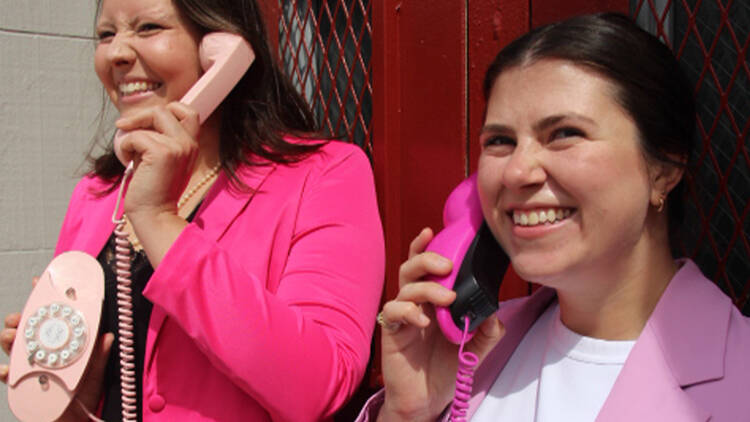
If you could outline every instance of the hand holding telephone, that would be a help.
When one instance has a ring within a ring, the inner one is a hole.
[[[456,300],[448,307],[436,307],[436,318],[443,333],[448,340],[456,344],[460,344],[458,369],[456,379],[455,395],[450,411],[452,422],[464,421],[472,388],[474,370],[478,362],[478,357],[470,352],[464,352],[463,347],[473,336],[475,329],[488,317],[497,311],[500,284],[511,262],[490,231],[483,217],[476,187],[477,178],[475,173],[458,185],[451,193],[445,203],[443,216],[444,229],[437,234],[425,249],[439,254],[453,261],[452,272],[443,277],[432,278],[437,282],[456,291]]]
[[[239,35],[223,32],[213,32],[204,36],[199,47],[199,55],[201,67],[206,71],[201,77],[182,98],[180,102],[196,109],[199,115],[199,123],[203,124],[244,75],[256,57],[251,46]],[[123,164],[127,165],[129,161],[123,154],[120,144],[125,133],[119,129],[114,136],[114,152]]]
[[[97,260],[82,252],[73,251],[61,254],[50,263],[32,292],[24,308],[10,357],[8,380],[8,399],[12,412],[22,421],[53,421],[60,417],[74,398],[92,352],[99,329],[99,323],[104,292],[104,274]],[[255,57],[251,46],[239,35],[215,31],[204,36],[199,47],[199,56],[205,73],[180,101],[197,109],[201,125],[229,93],[247,71]],[[119,322],[123,417],[125,421],[136,421],[132,337],[132,310],[129,273],[129,248],[123,220],[116,217],[126,180],[132,172],[132,161],[128,164],[120,145],[124,133],[117,131],[114,141],[114,150],[121,162],[127,166],[113,215],[117,245],[118,315]]]

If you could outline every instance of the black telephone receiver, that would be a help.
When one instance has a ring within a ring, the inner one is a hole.
[[[500,284],[510,264],[510,260],[497,241],[484,220],[476,188],[476,173],[458,185],[451,193],[445,203],[443,217],[445,228],[435,236],[426,249],[444,256],[454,263],[452,272],[445,277],[433,278],[437,282],[457,292],[456,300],[448,307],[436,307],[436,317],[444,335],[452,342],[458,344],[462,341],[467,317],[470,331],[465,341],[470,339],[477,327],[488,317],[497,311]]]

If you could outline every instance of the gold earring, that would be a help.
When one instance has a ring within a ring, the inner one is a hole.
[[[662,195],[659,196],[658,201],[657,212],[660,213],[663,211],[665,203],[665,197]]]

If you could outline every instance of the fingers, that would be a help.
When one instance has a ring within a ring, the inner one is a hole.
[[[171,102],[165,108],[172,113],[179,121],[184,130],[194,138],[197,138],[200,127],[199,113],[194,108],[179,102]]]
[[[413,256],[403,263],[399,270],[399,283],[401,288],[408,284],[419,280],[428,275],[442,276],[450,273],[452,266],[452,262],[446,258],[433,252],[423,252]]]
[[[6,316],[4,323],[5,323],[5,327],[0,333],[0,345],[5,353],[9,355],[15,338],[17,328],[20,321],[21,315],[20,313],[13,313]]]
[[[431,228],[425,227],[415,238],[410,244],[408,257],[411,258],[416,255],[424,251],[427,245],[432,239],[434,237]]]
[[[409,284],[402,287],[397,296],[396,300],[414,302],[419,304],[426,303],[431,303],[438,306],[448,306],[455,300],[456,292],[434,282],[419,282]]]
[[[14,341],[18,325],[21,318],[21,313],[11,313],[5,317],[4,322],[5,328],[0,333],[0,344],[4,352],[9,355]],[[0,367],[0,381],[3,383],[7,383],[7,378],[9,369],[8,365],[2,364]]]
[[[119,118],[116,122],[117,128],[125,131],[142,130],[152,130],[171,137],[181,136],[185,134],[192,138],[196,138],[200,127],[199,118],[197,111],[191,107],[177,102],[173,102],[164,107],[153,107],[135,111],[127,116]]]
[[[15,338],[16,333],[16,329],[7,328],[0,331],[0,343],[2,347],[3,352],[7,355],[9,355]]]
[[[479,326],[475,335],[471,341],[467,346],[467,350],[468,350],[476,354],[479,358],[481,362],[487,355],[497,344],[502,338],[506,332],[505,326],[499,321],[496,315],[493,315],[489,317]]]
[[[442,286],[442,285],[432,282],[421,282],[406,285],[401,289],[397,298],[386,303],[383,308],[382,317],[384,327],[392,327],[396,328],[401,324],[411,325],[420,328],[424,328],[429,325],[430,319],[420,305],[425,304],[429,304],[439,306],[447,306],[455,300],[455,292]],[[389,331],[395,331],[394,328]]]
[[[6,328],[17,328],[21,318],[21,313],[17,312],[16,313],[12,313],[5,316],[4,323]]]

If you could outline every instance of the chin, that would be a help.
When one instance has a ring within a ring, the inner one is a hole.
[[[517,256],[512,258],[512,264],[515,271],[518,276],[527,281],[554,288],[558,287],[568,273],[569,266],[562,262],[551,257],[529,256]]]

